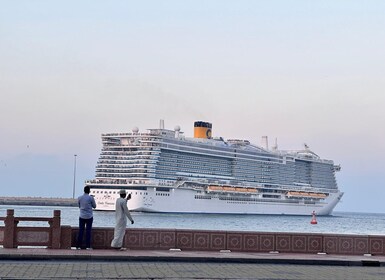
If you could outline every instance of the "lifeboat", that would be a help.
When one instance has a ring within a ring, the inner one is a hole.
[[[319,198],[317,199],[326,198],[327,196],[327,194],[323,193],[319,193],[305,192],[290,191],[288,191],[290,192],[287,192],[286,196],[289,197],[307,198]]]
[[[258,192],[258,190],[254,188],[240,187],[221,186],[209,185],[206,189],[207,192],[226,192],[237,193],[241,193],[254,194]]]
[[[224,186],[223,189],[223,191],[228,192],[232,192],[236,191],[236,188],[234,187]]]
[[[223,187],[219,186],[213,186],[211,185],[207,187],[207,191],[210,192],[221,192],[223,191]]]
[[[248,189],[246,188],[238,187],[234,189],[238,192],[248,192]]]

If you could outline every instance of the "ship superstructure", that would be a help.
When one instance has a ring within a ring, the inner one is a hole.
[[[212,123],[200,121],[194,122],[194,138],[186,138],[178,125],[174,130],[165,129],[162,120],[159,128],[141,132],[136,127],[129,133],[110,133],[102,135],[102,150],[96,168],[96,178],[85,183],[91,187],[91,194],[95,196],[98,210],[114,210],[114,205],[120,189],[125,189],[133,197],[127,204],[132,211],[157,212],[192,213],[269,214],[308,215],[314,211],[319,215],[329,215],[344,194],[339,191],[334,173],[341,169],[330,160],[322,159],[305,145],[304,149],[296,151],[280,151],[276,146],[272,149],[252,144],[247,140],[235,139],[212,138]]]

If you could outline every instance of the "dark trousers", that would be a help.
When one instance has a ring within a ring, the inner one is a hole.
[[[87,219],[79,218],[79,231],[77,247],[80,248],[82,248],[83,238],[84,232],[84,228],[86,228],[86,248],[91,248],[91,232],[92,228],[93,218]]]

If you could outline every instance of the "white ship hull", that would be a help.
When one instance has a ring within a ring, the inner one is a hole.
[[[210,198],[201,198],[208,195],[203,196],[195,190],[191,189],[182,189],[176,188],[172,189],[168,192],[160,192],[155,190],[155,188],[149,188],[146,190],[128,190],[132,197],[128,202],[128,208],[132,211],[170,213],[209,213],[232,214],[261,214],[284,215],[310,215],[314,211],[319,215],[330,215],[337,204],[340,200],[343,194],[342,192],[330,193],[326,198],[321,201],[310,203],[303,200],[296,203],[290,202],[286,197],[282,196],[282,199],[274,201],[263,201],[264,199],[257,199],[250,201],[232,198],[230,194],[226,200],[217,195],[211,195]],[[108,189],[99,189],[90,191],[95,198],[97,205],[96,210],[104,210],[108,211],[115,210],[115,202],[118,197],[118,189],[114,190]],[[202,197],[197,199],[197,195]]]

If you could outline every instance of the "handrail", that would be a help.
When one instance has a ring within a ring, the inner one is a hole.
[[[20,221],[40,221],[44,222],[42,221],[52,222],[53,220],[53,218],[41,217],[15,217],[15,219],[14,220],[19,222]]]

